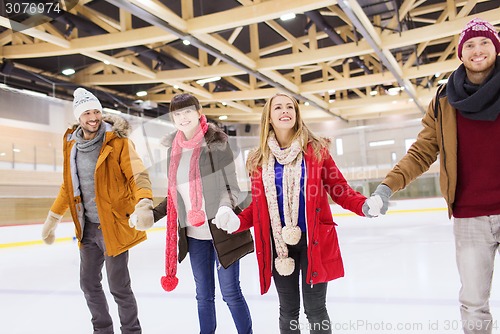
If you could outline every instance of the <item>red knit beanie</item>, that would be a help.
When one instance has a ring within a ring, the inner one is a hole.
[[[490,39],[493,43],[495,47],[497,55],[500,51],[500,38],[494,26],[488,22],[478,18],[475,18],[467,23],[464,29],[461,33],[459,39],[457,51],[458,57],[460,59],[462,58],[462,54],[463,44],[468,40],[475,37],[485,37]]]

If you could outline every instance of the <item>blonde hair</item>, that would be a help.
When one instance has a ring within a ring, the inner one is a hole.
[[[329,144],[329,141],[323,138],[317,136],[311,132],[302,119],[298,102],[294,97],[283,93],[278,93],[271,97],[264,106],[261,118],[260,139],[259,146],[250,152],[246,163],[247,171],[251,174],[260,166],[264,163],[266,163],[269,155],[268,138],[270,131],[273,130],[271,122],[271,108],[274,98],[278,96],[283,96],[289,98],[293,103],[296,114],[296,121],[293,129],[294,133],[291,141],[298,139],[300,139],[302,143],[302,150],[304,154],[307,152],[307,147],[310,143],[312,147],[315,155],[319,160],[322,149],[327,148]]]

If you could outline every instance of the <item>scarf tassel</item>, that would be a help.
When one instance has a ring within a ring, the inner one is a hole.
[[[282,227],[282,237],[285,243],[289,245],[296,245],[300,241],[302,234],[302,232],[299,226],[291,226],[285,225],[287,226]]]
[[[169,292],[173,290],[177,287],[179,281],[177,277],[175,275],[173,276],[167,275],[161,277],[161,285],[165,291]]]
[[[283,258],[277,257],[275,260],[275,267],[278,273],[282,276],[288,276],[292,274],[295,268],[295,262],[293,258],[287,257]]]

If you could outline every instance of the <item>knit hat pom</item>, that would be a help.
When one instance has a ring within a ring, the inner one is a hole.
[[[162,277],[161,278],[161,284],[164,290],[168,292],[169,292],[175,289],[178,284],[179,281],[177,277],[175,276],[164,276]]]
[[[302,233],[300,227],[296,226],[284,226],[282,229],[282,237],[285,243],[289,245],[296,245],[300,240]]]
[[[188,213],[187,217],[188,223],[192,226],[196,227],[200,226],[204,224],[206,219],[205,212],[201,210],[190,210]]]
[[[282,276],[288,276],[292,274],[295,268],[295,264],[293,259],[289,257],[283,258],[279,258],[279,257],[275,259],[275,267],[278,273]]]

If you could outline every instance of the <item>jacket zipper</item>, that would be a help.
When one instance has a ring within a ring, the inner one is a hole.
[[[443,158],[443,168],[446,174],[447,184],[447,190],[448,202],[451,198],[450,193],[450,189],[449,180],[450,176],[447,170],[446,163],[446,155],[444,139],[443,122],[443,112],[439,113],[440,105],[439,103],[438,106],[438,121],[440,125],[441,137],[442,150]]]

